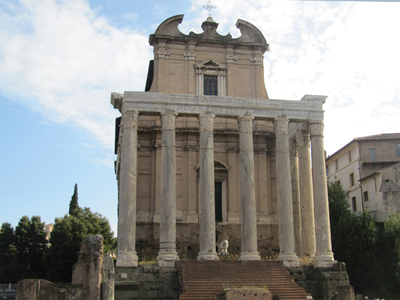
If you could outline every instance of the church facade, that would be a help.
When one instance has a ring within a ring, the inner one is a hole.
[[[139,256],[157,256],[159,266],[173,266],[176,260],[185,256],[202,260],[218,260],[216,248],[221,241],[228,240],[230,253],[240,255],[239,260],[258,260],[275,252],[279,253],[278,259],[288,266],[299,266],[298,256],[313,256],[315,266],[331,266],[334,261],[331,246],[323,140],[323,106],[326,96],[305,95],[300,101],[269,99],[264,82],[263,59],[268,45],[262,33],[253,24],[239,19],[236,24],[241,32],[241,37],[223,36],[217,32],[218,25],[210,16],[202,25],[203,33],[198,34],[191,32],[187,35],[180,32],[177,26],[183,21],[183,14],[166,19],[149,38],[149,42],[154,48],[154,60],[150,61],[146,92],[111,93],[111,104],[122,113],[116,124],[116,172],[118,183],[118,240],[117,267],[136,267]]]

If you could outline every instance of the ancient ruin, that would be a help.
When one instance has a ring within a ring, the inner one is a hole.
[[[222,240],[229,240],[230,253],[240,253],[240,261],[260,260],[260,254],[266,255],[279,249],[279,259],[287,266],[298,266],[298,256],[308,255],[314,258],[314,266],[332,266],[334,261],[331,245],[323,141],[323,106],[326,96],[305,95],[300,101],[269,99],[264,85],[263,56],[269,45],[262,34],[253,24],[239,19],[236,25],[242,34],[239,38],[217,34],[218,25],[210,16],[202,25],[203,33],[197,34],[192,32],[185,36],[177,27],[182,22],[183,14],[166,19],[150,37],[149,42],[154,48],[154,60],[150,62],[146,92],[112,93],[111,102],[121,113],[121,118],[117,120],[116,171],[119,190],[117,267],[136,267],[138,261],[136,243],[141,254],[156,254],[160,266],[174,266],[180,255],[195,257],[199,260],[218,260],[216,247]]]

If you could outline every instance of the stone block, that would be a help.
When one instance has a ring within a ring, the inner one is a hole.
[[[127,281],[125,282],[117,282],[115,285],[115,290],[139,290],[139,286],[140,288],[139,282],[133,282]]]
[[[169,297],[168,291],[166,290],[158,290],[157,293],[157,298],[162,299],[168,299]]]
[[[140,290],[145,291],[151,290],[151,283],[149,282],[140,282]]]
[[[272,296],[270,292],[264,289],[258,288],[243,288],[239,289],[230,289],[225,291],[225,299],[228,300],[272,300]]]
[[[157,297],[157,292],[159,291],[147,291],[147,299],[156,299]]]
[[[123,291],[118,291],[118,293],[116,295],[115,300],[120,300],[133,299],[137,299],[139,296],[139,291],[137,290],[125,290]]]
[[[163,290],[164,288],[164,282],[153,282],[150,284],[151,290]]]
[[[160,276],[157,276],[160,274],[146,274],[146,281],[158,281],[160,280]]]
[[[178,299],[179,295],[178,291],[173,290],[169,290],[168,293],[168,298],[171,299]]]
[[[161,269],[157,266],[155,265],[149,265],[151,264],[148,265],[144,264],[146,265],[142,265],[141,268],[143,269],[143,273],[150,274],[154,274],[159,273],[159,269]]]
[[[336,287],[337,293],[337,300],[354,300],[355,298],[354,290],[352,286],[348,285],[340,285]]]
[[[159,270],[160,273],[176,273],[178,272],[176,268],[164,267],[160,267]]]

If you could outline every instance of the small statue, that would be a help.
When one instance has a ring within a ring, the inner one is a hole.
[[[229,245],[228,240],[225,240],[223,241],[219,244],[218,249],[219,255],[229,255],[228,251],[228,247]]]

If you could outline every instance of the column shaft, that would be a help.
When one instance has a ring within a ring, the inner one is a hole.
[[[324,147],[323,140],[323,122],[313,122],[309,125],[311,137],[312,157],[313,190],[314,194],[315,216],[316,240],[316,252],[314,262],[313,262],[316,267],[326,267],[331,266],[335,263],[333,256],[331,245],[330,218],[329,213],[329,207],[326,176]]]
[[[166,112],[162,114],[162,150],[161,173],[161,185],[160,208],[160,250],[157,259],[159,267],[175,267],[175,260],[179,259],[176,250],[176,166],[175,143],[175,127],[177,114],[172,112]]]
[[[302,251],[302,237],[301,214],[300,199],[299,176],[299,163],[298,158],[297,143],[293,140],[290,144],[290,156],[291,178],[292,193],[293,213],[294,236],[295,240],[295,252],[299,255]]]
[[[210,114],[200,115],[200,188],[199,192],[200,196],[199,211],[199,217],[200,251],[196,260],[218,260],[216,249],[215,216],[215,197],[214,174],[214,146],[213,135],[214,115]]]
[[[298,146],[299,160],[299,164],[300,196],[301,212],[302,234],[302,250],[301,256],[307,256],[314,257],[316,249],[315,234],[314,207],[312,178],[311,157],[309,133],[305,131],[297,133],[296,138]]]
[[[121,128],[122,132],[121,155],[121,165],[119,177],[119,182],[118,221],[118,246],[116,266],[120,267],[137,267],[138,263],[138,258],[135,250],[136,234],[136,205],[137,183],[137,135],[138,111],[127,111],[122,113],[122,117]]]
[[[276,148],[276,166],[277,188],[278,207],[279,229],[279,237],[280,253],[277,260],[283,261],[285,266],[295,267],[299,266],[299,261],[294,250],[295,250],[295,245],[293,219],[292,192],[291,183],[290,156],[289,149],[288,126],[289,120],[283,117],[275,120]]]
[[[247,115],[239,119],[240,145],[240,188],[241,210],[241,252],[239,260],[241,261],[252,260],[260,260],[261,258],[257,250],[257,234],[256,211],[255,191],[254,168],[253,134],[252,124],[254,117]]]

